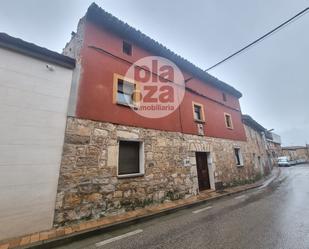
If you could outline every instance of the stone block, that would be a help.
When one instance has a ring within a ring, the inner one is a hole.
[[[123,196],[123,192],[121,191],[115,191],[113,196],[115,197],[113,198],[122,198]]]
[[[101,152],[100,148],[96,146],[89,145],[88,147],[87,145],[86,152],[86,156],[99,157],[99,156]]]
[[[65,143],[68,144],[77,144],[75,145],[89,144],[90,142],[90,136],[85,136],[73,134],[66,134],[65,139]]]
[[[163,191],[157,191],[159,192],[155,192],[153,200],[154,199],[156,201],[160,201],[164,199],[165,195],[165,192]]]
[[[64,208],[73,208],[80,204],[81,203],[81,199],[77,194],[71,193],[67,193],[69,194],[65,194],[64,199]]]
[[[123,194],[125,198],[129,198],[131,196],[132,192],[130,189],[126,191],[123,193]]]
[[[79,167],[98,167],[98,159],[94,157],[79,157],[78,159],[77,157],[76,166]]]
[[[99,129],[94,129],[93,135],[96,136],[103,137],[107,137],[109,132],[107,130]]]
[[[157,141],[157,146],[161,147],[165,147],[166,146],[166,142],[165,138],[159,138],[158,136]]]
[[[127,131],[125,131],[119,130],[121,131],[117,131],[117,136],[118,138],[131,139],[138,139],[139,137],[139,135],[135,133]]]
[[[118,156],[118,146],[109,146],[107,149],[107,165],[108,167],[117,166]]]
[[[90,194],[87,198],[89,202],[93,202],[97,203],[102,201],[102,194],[96,193],[92,193],[94,194]]]
[[[63,205],[64,192],[63,191],[58,193],[57,192],[56,199],[56,203],[55,207],[56,209],[60,209]]]
[[[64,144],[63,149],[63,154],[64,154],[68,156],[75,156],[76,154],[76,146],[74,145],[68,144]]]
[[[108,185],[104,185],[99,188],[101,189],[100,192],[104,193],[108,193],[116,191],[115,190],[115,185],[109,184]]]

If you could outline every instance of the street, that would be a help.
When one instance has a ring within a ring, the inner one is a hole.
[[[298,249],[309,248],[309,165],[300,165],[288,168],[282,168],[280,177],[267,186],[208,203],[204,205],[180,211],[175,213],[98,236],[89,238],[56,248],[59,249],[93,249],[97,248],[116,249],[130,249],[143,248],[147,249],[158,248],[172,248],[183,249],[194,248],[198,249],[205,248],[215,249],[220,248],[236,249],[275,248],[293,248]]]

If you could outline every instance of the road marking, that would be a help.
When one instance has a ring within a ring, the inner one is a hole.
[[[207,207],[193,211],[192,213],[195,214],[208,210],[212,208],[212,206],[209,206]]]
[[[99,242],[95,244],[97,248],[98,247],[99,247],[115,241],[117,241],[127,237],[135,235],[143,232],[143,230],[141,229],[140,229],[133,231],[116,237],[115,237]]]
[[[234,198],[235,199],[242,199],[246,197],[246,195],[241,195]]]

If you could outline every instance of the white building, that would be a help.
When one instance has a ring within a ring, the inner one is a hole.
[[[0,32],[0,172],[0,240],[52,228],[58,177],[62,151],[67,112],[72,76],[72,71],[75,66],[75,61],[70,58],[4,34]]]

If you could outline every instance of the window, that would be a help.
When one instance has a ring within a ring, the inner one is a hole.
[[[233,129],[233,125],[232,118],[230,114],[225,113],[225,115],[224,113],[225,119],[226,127],[230,129]]]
[[[225,93],[222,93],[222,97],[224,102],[228,101],[227,100],[227,97]]]
[[[119,141],[119,149],[118,172],[118,176],[122,177],[129,176],[134,176],[141,175],[144,173],[143,164],[143,143],[138,141]]]
[[[114,103],[130,106],[136,106],[139,100],[139,95],[137,94],[139,85],[132,80],[133,81],[128,80],[121,76],[116,74],[114,74],[114,89],[113,87],[114,95]]]
[[[194,116],[195,120],[202,120],[202,115],[201,111],[202,111],[200,106],[194,105]]]
[[[123,41],[123,53],[124,53],[131,56],[132,54],[132,45],[129,43],[125,41]]]
[[[205,120],[204,113],[204,109],[202,104],[194,103],[193,101],[193,114],[194,120],[200,122],[204,122]]]
[[[135,85],[131,83],[125,81],[121,79],[118,79],[117,96],[117,102],[119,103],[133,105],[133,96],[135,88]]]
[[[234,152],[236,161],[236,165],[239,166],[243,166],[243,159],[242,154],[240,148],[234,148]]]

